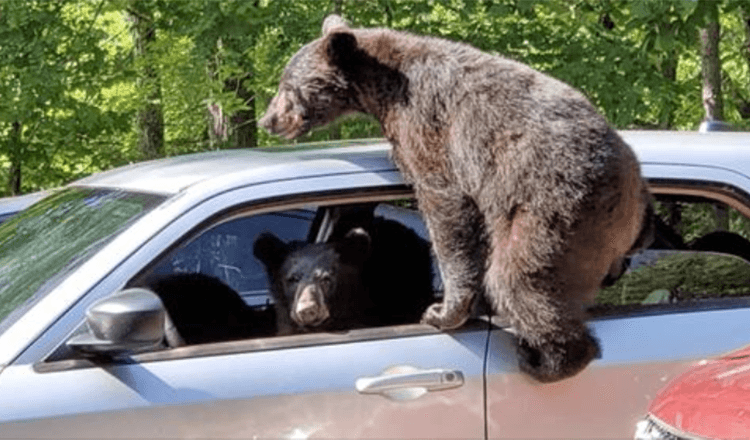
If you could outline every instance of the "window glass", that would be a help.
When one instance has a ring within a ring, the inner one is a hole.
[[[613,285],[600,291],[597,302],[601,304],[614,305],[648,304],[669,303],[715,298],[750,295],[750,263],[738,257],[724,254],[690,251],[645,251],[632,260],[629,271]]]
[[[220,224],[206,231],[174,252],[165,260],[159,263],[151,273],[155,275],[164,275],[176,273],[201,273],[218,278],[241,295],[249,305],[261,305],[268,302],[268,284],[264,266],[253,256],[253,244],[260,234],[267,231],[273,233],[284,241],[306,240],[316,214],[315,208],[308,208],[256,215],[232,220]]]
[[[0,332],[7,328],[16,317],[51,290],[70,273],[137,219],[158,205],[165,197],[118,191],[81,188],[68,188],[46,198],[11,219],[0,225],[0,322]]]
[[[601,290],[597,298],[598,305],[615,306],[626,306],[665,303],[672,303],[741,296],[750,296],[750,242],[746,238],[750,230],[750,221],[737,211],[722,203],[701,197],[667,196],[657,196],[655,205],[657,216],[655,240],[650,248],[632,257],[627,271],[614,285]]]

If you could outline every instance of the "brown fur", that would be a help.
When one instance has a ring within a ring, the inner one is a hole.
[[[393,159],[413,186],[428,227],[446,289],[444,301],[427,308],[422,321],[447,330],[464,324],[476,295],[484,293],[498,314],[506,315],[519,334],[519,367],[540,381],[553,381],[575,375],[600,353],[598,346],[583,322],[583,305],[594,297],[605,278],[621,274],[623,257],[648,243],[651,226],[650,197],[634,153],[587,100],[577,90],[517,62],[488,54],[464,44],[384,29],[352,29],[334,15],[325,21],[323,37],[303,47],[292,59],[281,80],[280,91],[259,123],[270,131],[292,138],[348,112],[367,112],[377,117],[387,138],[394,144]]]

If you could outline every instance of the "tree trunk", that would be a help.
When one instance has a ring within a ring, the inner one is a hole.
[[[707,8],[707,26],[699,30],[701,46],[701,71],[703,91],[702,95],[706,121],[723,121],[723,99],[721,87],[721,64],[719,50],[720,32],[718,3],[710,0],[706,2]],[[727,207],[716,205],[714,208],[717,230],[727,230],[729,225]]]
[[[8,192],[13,196],[21,194],[21,179],[22,175],[21,171],[22,161],[22,156],[21,123],[15,120],[12,125],[11,132],[9,138],[9,155],[10,165],[8,173]]]
[[[659,128],[666,130],[672,129],[674,124],[674,117],[676,108],[675,101],[673,98],[676,93],[676,75],[679,59],[679,55],[677,51],[671,48],[669,52],[665,57],[660,64],[660,68],[662,75],[668,82],[666,86],[669,88],[669,95],[673,99],[669,99],[660,115]]]
[[[714,205],[715,225],[715,230],[722,231],[729,231],[730,227],[728,206],[718,203]]]
[[[249,77],[249,73],[239,78],[230,78],[225,81],[225,89],[234,91],[248,108],[245,110],[241,110],[232,115],[229,122],[230,122],[231,143],[233,148],[252,148],[257,146],[257,124],[255,110],[254,94],[244,86],[244,82]]]
[[[748,68],[750,70],[750,6],[744,6],[738,10],[744,26],[745,34],[745,38],[742,52]],[[750,100],[744,100],[740,104],[740,112],[743,119],[750,119]],[[750,84],[747,84],[747,89],[750,89]]]
[[[333,0],[333,13],[337,15],[341,15],[342,13],[343,0]]]
[[[151,62],[149,55],[149,48],[156,39],[156,28],[149,13],[139,9],[140,2],[133,0],[130,5],[129,12],[133,25],[133,34],[136,63],[140,65],[138,87],[145,91],[145,99],[142,107],[137,116],[138,142],[138,148],[145,159],[151,159],[163,156],[164,146],[164,122],[161,101],[161,90],[158,72]]]
[[[713,1],[707,1],[707,24],[705,28],[700,29],[701,55],[702,68],[701,69],[703,92],[702,94],[705,113],[705,120],[723,121],[723,101],[721,89],[721,64],[719,54],[719,50],[720,28],[718,20],[718,3]]]

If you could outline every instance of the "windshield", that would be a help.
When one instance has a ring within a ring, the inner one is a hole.
[[[50,291],[77,267],[113,238],[128,225],[160,203],[164,198],[160,196],[109,190],[78,188],[67,188],[42,200],[0,226],[0,334],[29,307]]]

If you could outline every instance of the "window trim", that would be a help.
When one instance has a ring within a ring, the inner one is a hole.
[[[734,209],[750,220],[750,194],[741,189],[723,182],[658,178],[648,180],[650,192],[654,195],[670,195],[686,197],[699,197],[710,201],[721,202]],[[670,304],[637,304],[614,306],[606,308],[595,304],[586,309],[590,320],[613,319],[679,313],[692,313],[704,311],[739,308],[750,308],[750,297],[726,297],[721,298],[706,299],[701,301]]]
[[[251,355],[273,350],[300,349],[331,345],[345,344],[401,338],[488,331],[490,323],[488,317],[471,318],[463,327],[454,330],[442,331],[428,324],[409,324],[358,329],[354,329],[344,332],[325,332],[219,342],[195,345],[138,353],[115,358],[101,357],[83,357],[53,361],[45,361],[34,363],[33,370],[40,374],[90,368],[106,368],[122,365],[181,360],[188,360],[197,358],[239,355]]]
[[[355,329],[340,333],[314,333],[220,342],[165,349],[129,355],[118,359],[80,356],[72,359],[48,360],[76,331],[65,337],[39,361],[33,363],[34,371],[41,373],[133,363],[152,362],[166,360],[189,359],[195,357],[230,355],[281,349],[293,349],[324,345],[371,341],[385,339],[446,333],[426,324],[404,324],[402,325]],[[182,245],[214,227],[234,219],[315,205],[319,207],[374,202],[385,202],[403,198],[414,198],[414,191],[410,186],[398,185],[350,190],[337,190],[252,201],[219,211],[202,221],[153,258],[111,294],[141,279],[153,267],[153,263],[159,261]],[[488,320],[480,316],[454,332],[475,331],[482,328],[486,329]]]
[[[734,186],[722,182],[710,181],[684,180],[668,179],[649,179],[649,188],[652,194],[665,195],[690,196],[696,196],[724,203],[739,212],[750,220],[750,194]]]

